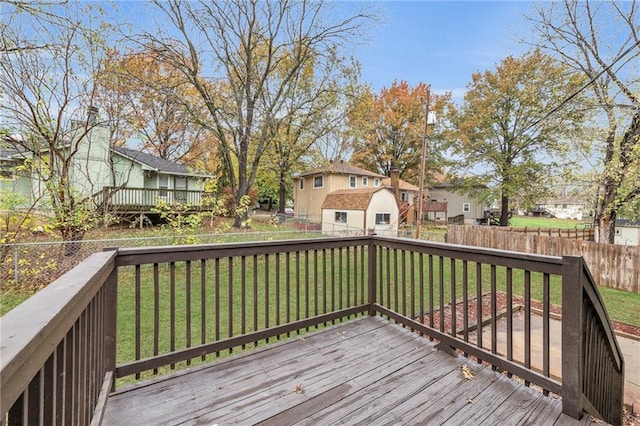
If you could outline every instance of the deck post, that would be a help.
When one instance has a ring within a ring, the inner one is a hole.
[[[583,392],[583,372],[584,368],[583,349],[583,329],[584,325],[583,316],[583,275],[584,261],[582,257],[572,256],[563,256],[562,278],[562,413],[579,420],[583,414],[582,398]]]
[[[104,352],[105,372],[115,372],[116,366],[116,349],[117,311],[117,273],[118,269],[115,264],[105,283],[106,294],[105,307],[105,328],[104,343],[105,345]],[[115,380],[113,380],[111,391],[115,391]]]
[[[369,315],[372,316],[376,315],[375,311],[374,306],[377,300],[376,293],[376,247],[374,243],[374,237],[370,237],[368,245],[368,295]]]

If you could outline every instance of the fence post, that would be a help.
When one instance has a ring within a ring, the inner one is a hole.
[[[368,246],[368,295],[369,315],[374,317],[375,313],[374,306],[377,300],[376,293],[376,247],[374,243],[374,237],[370,236]]]
[[[582,257],[572,256],[563,256],[562,277],[562,413],[579,420],[583,414],[582,400],[584,375],[583,343],[583,275],[584,261]]]

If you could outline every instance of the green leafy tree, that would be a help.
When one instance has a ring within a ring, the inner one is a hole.
[[[596,183],[598,190],[594,216],[598,241],[613,243],[615,234],[615,221],[619,212],[633,212],[640,198],[640,81],[637,74],[640,67],[640,16],[637,2],[603,2],[565,0],[558,2],[538,5],[531,19],[539,36],[537,45],[592,83],[586,88],[592,99],[587,104],[598,114],[596,122],[603,123],[603,130],[597,134],[601,138],[596,142],[597,162],[592,167],[597,170]]]
[[[517,58],[509,56],[500,62],[495,69],[473,74],[461,107],[452,113],[451,120],[457,142],[453,147],[463,173],[470,174],[469,170],[484,170],[476,178],[466,179],[469,184],[480,183],[488,184],[501,204],[500,225],[507,226],[511,199],[516,196],[522,201],[543,195],[548,188],[548,179],[561,165],[561,158],[568,148],[568,141],[579,136],[585,119],[585,112],[577,99],[554,114],[549,115],[551,109],[560,105],[585,82],[582,78],[554,60],[538,51],[534,51]]]
[[[362,13],[338,21],[325,12],[327,5],[318,1],[278,2],[251,2],[239,0],[221,2],[172,0],[154,2],[155,7],[163,13],[171,30],[145,35],[145,44],[154,46],[157,58],[180,70],[199,97],[199,103],[206,105],[208,114],[203,118],[194,117],[213,134],[219,143],[221,160],[235,201],[239,206],[253,185],[262,155],[278,134],[276,122],[286,110],[286,104],[299,93],[298,89],[306,80],[303,76],[311,62],[316,73],[333,72],[326,65],[331,58],[328,53],[357,37],[367,16]],[[234,226],[240,227],[246,218],[246,213],[235,219]]]

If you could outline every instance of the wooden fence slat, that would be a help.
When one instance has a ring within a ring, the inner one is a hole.
[[[581,239],[583,234],[588,237],[593,235],[593,230],[587,230],[583,233],[578,233],[571,230],[560,230],[554,233],[563,237],[543,235],[540,230],[529,228],[505,228],[481,226],[457,225],[449,225],[447,229],[447,242],[454,244],[476,246],[552,256],[563,256],[568,255],[583,256],[598,285],[629,292],[640,293],[640,246],[626,246],[606,244],[601,244]]]

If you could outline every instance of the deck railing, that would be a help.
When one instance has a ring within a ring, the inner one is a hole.
[[[383,315],[440,343],[439,348],[449,351],[456,350],[551,392],[562,395],[564,412],[576,418],[585,410],[617,425],[621,422],[623,360],[598,292],[580,257],[559,258],[393,238],[364,236],[350,238],[131,249],[125,249],[97,254],[3,318],[1,359],[2,419],[8,424],[60,418],[65,422],[86,424],[92,419],[99,423],[106,396],[113,386],[156,375],[299,334],[359,315]],[[556,305],[563,305],[562,347],[554,346],[552,312]],[[117,325],[115,293],[117,284]]]
[[[104,187],[102,192],[96,198],[96,204],[101,206],[105,210],[122,208],[131,209],[149,209],[157,205],[161,201],[165,201],[168,205],[181,204],[196,209],[207,208],[211,208],[212,198],[208,193],[201,190],[171,189],[116,187]]]

